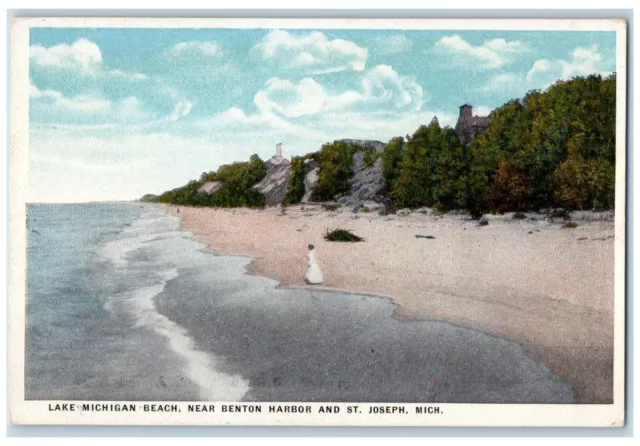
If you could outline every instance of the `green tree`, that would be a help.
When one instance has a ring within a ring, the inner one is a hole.
[[[611,196],[614,181],[613,168],[615,161],[615,75],[606,79],[594,75],[555,84],[544,92],[531,91],[520,101],[511,101],[494,112],[490,126],[486,134],[478,136],[470,145],[470,180],[468,208],[477,212],[514,210],[554,206],[581,207],[595,203],[599,206],[614,206]],[[594,188],[601,192],[585,192]],[[582,182],[581,177],[591,178]],[[592,184],[585,189],[585,183]]]
[[[312,194],[314,201],[320,201],[331,200],[337,195],[349,190],[349,181],[353,175],[351,169],[352,157],[357,149],[341,141],[335,141],[334,143],[324,145],[321,150],[318,159],[320,163],[319,176],[319,180]]]
[[[454,132],[445,129],[444,133],[439,164],[436,169],[436,207],[442,210],[458,209],[467,207],[469,180],[469,171],[470,167],[468,151],[459,141]]]
[[[559,205],[569,208],[582,209],[609,209],[615,206],[614,198],[615,186],[615,166],[604,158],[585,158],[577,156],[569,159],[556,170],[554,177],[556,189],[555,196]]]
[[[405,145],[402,154],[402,159],[393,171],[386,173],[392,178],[391,197],[395,206],[400,207],[434,206],[444,208],[449,208],[464,205],[467,164],[465,152],[452,128],[441,128],[436,121],[427,126],[423,126],[419,128]],[[399,142],[397,139],[387,153],[387,166],[391,165],[398,151]],[[383,154],[383,164],[385,159]]]
[[[305,182],[306,172],[303,157],[294,157],[291,162],[291,179],[288,185],[287,192],[284,200],[284,204],[292,204],[299,203],[302,199],[305,193]]]
[[[398,165],[402,160],[404,152],[405,142],[403,137],[395,137],[384,147],[382,154],[382,164],[383,176],[389,189],[391,189],[397,174]]]

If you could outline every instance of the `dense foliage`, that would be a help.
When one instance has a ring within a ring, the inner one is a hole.
[[[402,158],[397,164],[393,175],[394,179],[390,191],[390,196],[396,207],[405,207],[432,206],[449,209],[464,206],[465,202],[465,176],[467,164],[464,149],[452,128],[441,128],[436,121],[427,126],[422,126],[417,130],[409,141],[405,143],[402,152]],[[400,145],[396,142],[390,150],[395,151]],[[393,159],[393,152],[382,159]]]
[[[286,205],[298,203],[301,201],[305,193],[305,182],[304,184],[306,173],[303,157],[294,157],[291,162],[291,179],[288,185],[287,192],[283,203]]]
[[[615,119],[615,77],[605,79],[595,75],[555,84],[545,92],[534,91],[529,93],[522,102],[512,101],[494,113],[489,131],[474,140],[470,147],[472,168],[470,204],[476,207],[499,211],[533,209],[555,206],[578,209],[609,208],[614,207]]]
[[[544,92],[532,91],[522,100],[513,100],[493,112],[490,126],[487,132],[476,137],[467,148],[462,146],[451,128],[442,128],[435,122],[427,127],[423,126],[405,143],[401,137],[392,139],[382,154],[383,174],[390,189],[390,196],[396,207],[432,206],[443,209],[464,208],[474,213],[512,211],[557,207],[576,209],[606,209],[614,207],[615,144],[615,76],[603,79],[598,75],[557,83]]]
[[[191,181],[186,186],[166,192],[152,200],[156,202],[196,206],[245,207],[264,207],[264,195],[252,188],[267,174],[266,164],[256,155],[252,155],[248,162],[239,162],[222,166],[215,172],[203,173],[198,181]],[[201,193],[197,190],[207,181],[218,181],[222,183],[219,189],[211,195]]]
[[[317,184],[313,191],[312,197],[314,201],[321,201],[333,199],[338,194],[345,192],[349,190],[349,181],[352,177],[351,164],[353,155],[357,149],[341,141],[336,141],[333,143],[324,145],[317,157],[320,164],[319,179]]]

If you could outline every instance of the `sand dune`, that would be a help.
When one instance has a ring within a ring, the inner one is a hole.
[[[612,221],[579,222],[576,229],[562,228],[562,224],[531,214],[535,220],[514,220],[507,216],[489,217],[489,225],[481,227],[465,217],[414,213],[404,216],[343,211],[329,212],[318,206],[301,206],[254,210],[244,209],[179,208],[183,227],[192,231],[216,252],[253,256],[252,270],[257,274],[277,278],[284,285],[304,286],[307,244],[315,244],[325,281],[324,287],[389,296],[398,304],[396,315],[400,318],[444,321],[481,330],[520,343],[532,356],[543,361],[572,388],[579,403],[612,403],[614,226]],[[360,243],[334,243],[323,240],[325,231],[339,227],[352,230],[366,240]],[[169,206],[170,212],[176,213],[177,207]],[[416,238],[418,234],[436,238]]]

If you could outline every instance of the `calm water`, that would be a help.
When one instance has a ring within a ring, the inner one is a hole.
[[[401,322],[393,317],[394,305],[386,299],[351,294],[280,288],[275,280],[245,274],[250,258],[215,255],[179,227],[179,219],[166,214],[161,207],[134,203],[28,205],[28,271],[26,399],[330,401],[479,402],[572,402],[571,391],[542,364],[535,362],[516,344],[475,331],[437,322]]]

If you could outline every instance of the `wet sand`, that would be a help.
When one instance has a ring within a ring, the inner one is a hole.
[[[397,305],[396,316],[401,319],[442,321],[479,330],[520,344],[529,355],[546,363],[554,374],[567,383],[579,403],[612,403],[613,331],[613,289],[614,227],[612,221],[578,222],[578,228],[566,229],[539,216],[532,220],[517,221],[506,216],[491,218],[488,226],[478,227],[476,222],[457,216],[439,216],[415,213],[406,216],[324,211],[320,206],[292,206],[283,211],[275,208],[264,210],[235,209],[231,210],[203,208],[169,207],[171,213],[181,216],[183,228],[191,230],[214,251],[225,254],[239,254],[255,258],[250,267],[254,273],[277,279],[284,285],[304,285],[306,247],[310,243],[316,245],[319,263],[325,278],[324,287],[390,297]],[[361,243],[331,243],[322,239],[326,231],[340,227],[352,230],[366,240]],[[418,234],[436,238],[415,238]]]
[[[235,393],[234,401],[344,402],[414,402],[552,404],[573,402],[573,396],[567,385],[558,380],[544,364],[531,358],[520,345],[474,330],[436,321],[407,321],[393,317],[397,307],[390,299],[338,291],[325,291],[308,287],[281,287],[276,280],[245,273],[252,259],[241,256],[226,256],[197,251],[189,262],[180,261],[180,274],[167,282],[162,292],[154,297],[156,311],[187,331],[197,350],[212,358],[210,373],[204,372],[197,381],[201,386],[201,401],[217,401],[216,395]]]

